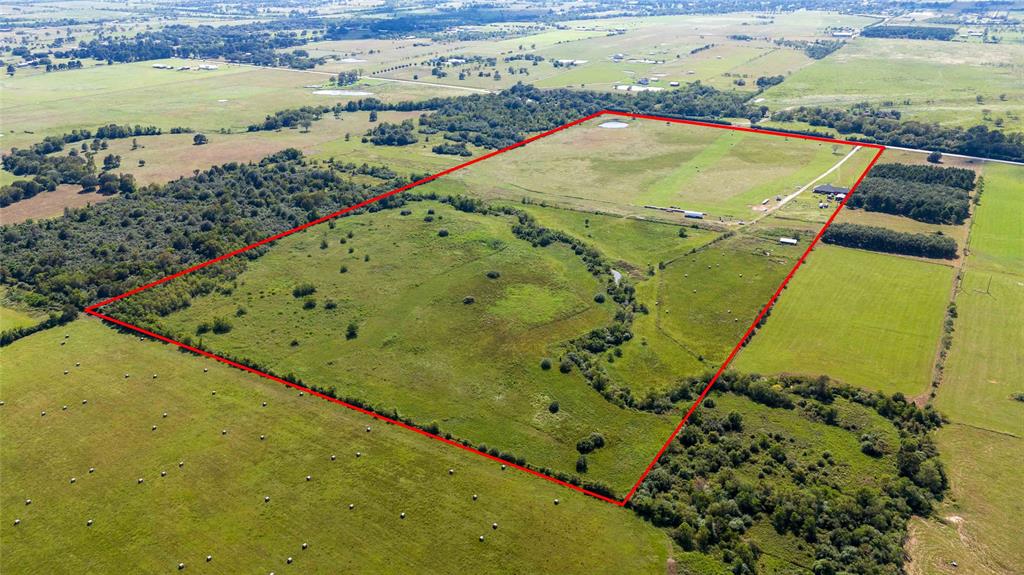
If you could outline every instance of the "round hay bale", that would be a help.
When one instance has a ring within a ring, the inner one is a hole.
[[[359,457],[361,457],[361,452],[359,452],[357,451],[355,455],[356,455],[357,459]]]
[[[479,541],[482,542],[484,542],[485,538],[483,535],[480,535],[479,537]]]
[[[301,547],[304,551],[305,550],[308,548],[308,543],[303,542]]]
[[[157,374],[154,373],[152,376],[153,379],[156,379],[158,377]]]
[[[178,570],[182,570],[185,568],[185,564],[183,563],[179,563],[178,566]]]
[[[259,438],[261,441],[264,440],[265,440],[265,435],[263,435],[261,434]]]
[[[336,459],[336,455],[331,454],[330,459],[331,461],[335,461]]]
[[[13,523],[15,525],[13,526],[18,526],[20,523],[21,522],[20,519],[15,519]]]
[[[32,500],[30,499],[26,499],[25,502],[26,505],[30,505],[32,502]]]
[[[150,430],[155,431],[157,430],[157,426],[156,425],[152,425],[152,429]]]
[[[474,502],[475,501],[478,499],[478,495],[477,494],[473,494],[472,498]]]
[[[405,519],[406,515],[403,511],[400,515],[400,519]]]
[[[554,505],[559,505],[560,502],[558,498],[554,499]]]
[[[227,434],[227,430],[225,429],[223,430],[222,431],[222,435],[226,435]]]
[[[501,468],[503,471],[507,469],[507,465],[503,464],[502,463]]]
[[[366,428],[366,432],[371,432],[371,426],[367,426]]]
[[[164,477],[168,474],[167,473],[166,471],[161,471],[160,475],[162,476],[160,477]]]
[[[292,557],[288,557],[286,560],[288,564],[291,564],[293,562],[293,558]]]
[[[267,402],[263,401],[265,402],[262,402],[262,407],[267,407]]]
[[[265,496],[264,498],[264,502],[266,503],[270,501],[270,497],[269,496]]]
[[[216,394],[216,390],[213,390],[211,393],[211,395],[215,396]]]
[[[126,379],[130,377],[128,373],[125,373],[124,376],[125,380]]]
[[[88,400],[84,400],[83,398],[82,403],[84,405],[88,403]]]
[[[496,523],[492,523],[492,528],[493,530],[497,530],[498,528],[498,524]]]
[[[168,415],[167,411],[166,413],[165,411],[162,415],[163,418],[166,418]]]
[[[45,416],[46,415],[46,411],[42,411],[41,414],[41,416]]]
[[[137,482],[138,484],[142,484],[144,481],[144,479],[142,478],[138,478]]]
[[[75,367],[80,367],[80,362],[76,362]]]
[[[91,527],[93,523],[93,520],[91,519],[87,520],[87,521],[86,525]]]
[[[184,462],[183,461],[179,461],[178,465],[179,467],[180,468],[184,466]]]
[[[454,473],[454,469],[450,467],[448,471],[449,475],[453,475]]]
[[[63,411],[65,411],[69,408],[68,407],[67,405],[63,405],[62,408]]]
[[[206,561],[209,562],[213,561],[212,560],[212,556],[211,555],[207,555],[206,557]]]
[[[355,504],[350,503],[348,507],[351,510],[353,510],[355,506],[353,505]]]
[[[312,476],[311,475],[307,475],[306,477],[306,481],[310,481],[312,480]]]
[[[203,371],[204,373],[208,372],[208,368],[204,368]]]
[[[95,469],[94,467],[90,467],[89,469],[89,473],[94,473]]]
[[[73,478],[70,478],[70,483],[72,484],[76,483],[77,479],[75,477],[71,477]]]
[[[68,375],[69,373],[69,371],[68,370],[64,370],[64,375]]]

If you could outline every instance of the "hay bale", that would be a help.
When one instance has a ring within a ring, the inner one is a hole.
[[[267,402],[263,401],[265,402],[262,402],[262,407],[267,407]]]
[[[69,373],[69,371],[68,370],[64,370],[64,375],[68,375]]]
[[[144,481],[144,479],[142,478],[138,478],[137,482],[138,484],[142,484]]]
[[[310,481],[312,480],[312,476],[311,475],[307,475],[306,477],[306,481]]]
[[[293,562],[293,558],[292,557],[288,557],[286,560],[288,564],[291,564]]]
[[[473,494],[472,498],[474,502],[475,501],[478,499],[478,495],[477,494]]]
[[[401,512],[403,513],[400,513],[400,519],[405,519],[406,515],[405,512]]]
[[[355,504],[350,503],[348,507],[351,510],[353,510],[355,506],[353,505]]]
[[[30,505],[32,502],[32,500],[30,499],[26,499],[25,502],[26,505]]]
[[[13,523],[15,525],[13,526],[18,526],[20,523],[21,522],[20,519],[15,519]]]
[[[303,542],[301,547],[302,547],[303,550],[306,550],[308,547],[308,543]]]
[[[212,560],[212,556],[211,555],[207,555],[206,557],[206,561],[209,562],[213,561]]]
[[[261,441],[264,440],[265,440],[265,435],[263,435],[261,434],[259,438]]]
[[[178,463],[179,468],[180,468],[184,466],[184,462],[183,461],[179,461],[179,465]]]
[[[361,457],[361,452],[356,451],[358,452],[356,452],[356,456],[357,458]]]
[[[211,394],[211,395],[215,396],[216,394],[216,390],[213,390]]]
[[[71,477],[73,478],[70,478],[70,483],[72,484],[76,483],[77,479],[75,477]]]
[[[167,473],[166,471],[161,471],[160,475],[162,476],[160,477],[164,477],[168,474]]]
[[[46,411],[42,411],[41,414],[41,416],[45,416],[46,415]]]
[[[163,418],[166,418],[168,416],[167,412],[164,412],[162,415]]]
[[[91,527],[93,523],[93,521],[92,519],[88,519],[86,525],[87,523],[87,526]]]
[[[498,528],[498,524],[496,523],[492,523],[492,528],[493,530],[497,530]]]
[[[155,431],[157,430],[157,426],[156,425],[152,425],[151,431]]]
[[[366,428],[366,432],[371,432],[371,426],[367,426]]]
[[[94,467],[90,467],[88,472],[90,473],[94,473],[95,469]]]
[[[270,497],[269,496],[265,496],[264,498],[264,502],[266,503],[270,501]]]
[[[63,411],[65,411],[69,408],[68,407],[67,405],[63,405],[62,408]]]
[[[483,535],[480,535],[479,537],[479,541],[482,542],[484,542],[485,539]]]
[[[330,459],[331,461],[335,461],[336,459],[336,455],[331,454]]]
[[[450,467],[448,471],[449,475],[453,475],[454,473],[454,469]]]
[[[558,498],[554,499],[554,505],[559,505],[560,502]]]
[[[185,568],[185,564],[183,563],[179,563],[178,565],[178,569],[181,570],[182,570]]]
[[[208,372],[208,368],[204,368],[203,371],[204,373]]]
[[[222,435],[226,435],[227,434],[227,430],[225,429],[223,430],[222,431]]]
[[[84,405],[88,403],[88,400],[83,399],[82,402],[83,406]]]

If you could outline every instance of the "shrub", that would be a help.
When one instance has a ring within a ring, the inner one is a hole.
[[[490,271],[485,275],[490,279],[497,279],[500,277],[500,273],[496,271]]]
[[[329,299],[325,301],[324,308],[327,309],[333,309],[337,308],[337,303],[333,300]]]
[[[311,295],[317,291],[314,285],[310,283],[302,283],[295,286],[292,293],[295,298],[299,298]]]
[[[559,412],[560,408],[560,406],[558,402],[554,401],[550,403],[548,408],[550,413],[554,414]]]
[[[594,296],[594,301],[599,304],[601,304],[605,303],[606,299],[605,294],[601,293],[599,293]]]
[[[552,366],[552,360],[549,358],[543,358],[540,363],[540,367],[544,370],[550,370]]]
[[[219,317],[214,319],[212,327],[212,332],[216,334],[223,334],[231,331],[233,326],[227,319],[222,317]]]
[[[309,299],[304,300],[303,307],[303,309],[309,310],[315,308],[317,304],[316,305],[316,300],[312,298],[307,298]]]
[[[576,471],[580,473],[586,473],[588,469],[588,464],[587,459],[585,455],[581,454],[578,458],[576,465]]]
[[[441,237],[448,237],[449,233],[448,229],[442,228],[438,231],[438,236]]]
[[[358,325],[355,321],[351,321],[348,325],[346,331],[346,339],[350,340],[358,337],[358,329],[359,329]]]
[[[573,365],[569,359],[563,359],[560,363],[559,368],[561,373],[566,374],[571,373]]]

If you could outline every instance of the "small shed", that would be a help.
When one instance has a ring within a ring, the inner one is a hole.
[[[798,240],[794,238],[784,237],[780,237],[779,239],[779,243],[781,244],[788,245],[798,245]]]

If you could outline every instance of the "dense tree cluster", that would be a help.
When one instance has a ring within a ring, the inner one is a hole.
[[[772,120],[783,122],[793,121],[832,128],[842,134],[853,134],[850,139],[878,143],[886,145],[938,151],[1002,160],[1024,161],[1024,134],[1018,133],[1009,134],[980,125],[965,129],[957,127],[914,121],[901,122],[899,111],[879,109],[865,104],[854,106],[848,110],[830,109],[815,107],[801,107],[791,110],[780,110],[772,114]]]
[[[454,155],[468,157],[472,155],[472,152],[467,148],[465,143],[461,142],[457,143],[446,143],[448,142],[433,146],[432,152],[436,154],[447,155]]]
[[[412,120],[406,120],[399,123],[382,122],[367,132],[366,137],[373,145],[402,146],[409,145],[418,141],[418,137],[415,131],[415,126]]]
[[[968,191],[974,187],[974,173],[970,170],[955,168],[941,168],[933,166],[913,166],[898,164],[887,164],[874,168],[847,202],[850,207],[905,216],[923,222],[941,224],[962,224],[968,216],[970,200]],[[957,185],[945,185],[947,181]]]
[[[69,303],[81,307],[205,260],[353,204],[405,182],[395,179],[375,185],[352,182],[351,175],[360,168],[350,164],[319,164],[307,162],[298,150],[289,149],[265,158],[257,164],[228,163],[161,186],[152,185],[93,206],[71,210],[61,219],[4,226],[0,256],[0,281],[47,296],[52,304]],[[182,281],[183,293],[173,289],[145,292],[125,301],[153,310],[170,311],[190,298],[188,281]],[[144,302],[145,296],[157,297],[165,293],[168,302]],[[389,206],[388,199],[371,209]],[[194,281],[204,280],[200,273]]]
[[[887,25],[885,26],[873,26],[865,28],[861,32],[861,37],[872,38],[889,38],[950,41],[956,34],[956,28],[932,26],[907,26]]]
[[[954,239],[938,233],[926,234],[901,232],[879,227],[848,223],[837,223],[830,226],[821,238],[823,242],[848,247],[882,252],[930,258],[953,259],[957,257],[957,245]]]
[[[82,43],[76,48],[56,54],[60,57],[92,58],[114,62],[131,62],[175,57],[188,58],[223,58],[231,61],[265,65],[277,65],[301,68],[312,67],[314,60],[301,53],[285,53],[277,50],[305,44],[309,37],[302,37],[297,30],[315,23],[293,19],[287,19],[231,26],[213,26],[207,25],[193,26],[174,24],[157,29],[144,31],[129,39],[120,39],[99,37]]]
[[[435,112],[421,117],[420,126],[431,132],[442,132],[451,140],[470,143],[481,147],[500,148],[522,140],[528,134],[550,129],[603,109],[618,109],[626,111],[675,116],[714,118],[723,116],[761,118],[761,112],[745,105],[746,95],[729,92],[724,92],[696,83],[678,90],[632,94],[614,94],[562,89],[542,90],[529,85],[518,84],[498,94],[478,95],[447,99],[438,105]]]
[[[718,554],[737,573],[756,573],[759,550],[746,533],[754,524],[767,522],[778,534],[795,536],[814,562],[803,567],[819,575],[840,573],[899,574],[903,561],[902,545],[909,516],[929,514],[936,500],[941,500],[949,484],[928,433],[942,422],[932,408],[919,409],[899,394],[889,397],[831,383],[827,378],[769,377],[724,373],[704,408],[694,413],[681,433],[661,457],[629,505],[637,513],[668,531],[683,548]],[[873,438],[873,445],[893,462],[890,477],[877,477],[873,486],[852,486],[837,478],[838,463],[830,452],[813,453],[797,448],[795,439],[780,433],[748,432],[740,412],[718,413],[713,398],[722,393],[739,393],[780,409],[796,410],[803,417]],[[842,415],[831,405],[841,398],[868,407],[887,418],[898,431],[899,445],[886,445],[880,428],[866,427],[863,418]],[[706,384],[706,378],[686,381],[688,398]],[[773,396],[760,395],[763,389],[772,389]],[[822,412],[830,414],[829,421],[819,418]]]

